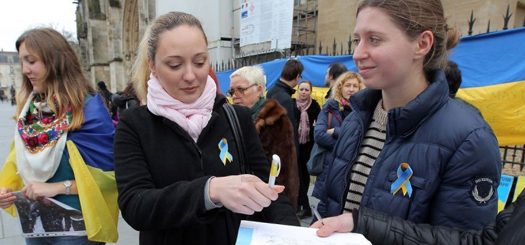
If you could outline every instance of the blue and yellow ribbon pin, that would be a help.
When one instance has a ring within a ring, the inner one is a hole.
[[[233,161],[233,157],[228,151],[228,144],[226,139],[224,138],[222,138],[218,144],[218,149],[219,147],[220,152],[219,156],[224,165],[226,166],[228,163]]]
[[[408,163],[401,163],[397,170],[397,180],[393,183],[392,183],[390,192],[394,195],[401,189],[404,196],[408,193],[408,196],[411,197],[412,193],[412,186],[410,182],[410,178],[411,178],[413,174],[413,170],[411,168]]]

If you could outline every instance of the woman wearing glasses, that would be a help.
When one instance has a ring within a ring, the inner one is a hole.
[[[281,160],[281,172],[276,182],[286,187],[285,194],[296,209],[299,187],[299,178],[297,166],[297,159],[295,151],[293,128],[292,124],[286,114],[286,110],[275,100],[266,98],[265,94],[266,90],[266,79],[263,70],[257,66],[247,66],[239,69],[230,75],[230,89],[226,92],[233,100],[234,104],[245,106],[251,109],[251,115],[254,122],[268,160],[270,162],[272,154],[276,154],[280,156]]]

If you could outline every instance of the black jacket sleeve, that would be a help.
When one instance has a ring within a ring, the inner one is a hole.
[[[522,192],[519,198],[512,205],[500,212],[497,216],[496,221],[486,226],[481,230],[477,231],[473,230],[468,231],[439,226],[433,226],[426,224],[418,224],[395,217],[390,216],[370,209],[364,208],[359,209],[355,225],[354,232],[361,233],[374,244],[450,244],[473,245],[502,244],[522,244],[525,239],[525,192]]]
[[[263,181],[267,183],[269,176],[270,164],[266,157],[253,122],[252,122],[249,110],[238,106],[234,106],[239,117],[240,123],[242,126],[246,155],[246,162],[249,166],[250,172],[258,177]],[[281,193],[276,201],[272,202],[270,206],[264,209],[260,212],[253,215],[253,217],[247,217],[251,220],[282,224],[299,226],[300,224],[292,205],[286,195]]]

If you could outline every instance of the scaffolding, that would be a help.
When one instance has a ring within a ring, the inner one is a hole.
[[[318,0],[296,0],[294,6],[292,41],[291,47],[291,51],[297,54],[303,54],[307,53],[312,52],[315,47],[316,39],[317,22],[318,10]]]

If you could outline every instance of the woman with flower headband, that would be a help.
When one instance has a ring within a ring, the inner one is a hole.
[[[112,146],[114,131],[110,118],[99,95],[95,93],[93,87],[83,75],[77,56],[65,38],[55,30],[48,28],[37,28],[26,31],[17,39],[16,45],[22,68],[23,82],[17,97],[17,124],[14,139],[14,144],[0,174],[0,207],[14,215],[15,194],[19,191],[29,199],[36,200],[49,197],[81,211],[85,224],[86,236],[65,236],[30,238],[25,239],[27,244],[99,244],[99,242],[115,242],[117,238],[117,223],[118,211],[116,203],[116,188],[113,171]],[[46,220],[41,220],[46,232]]]

